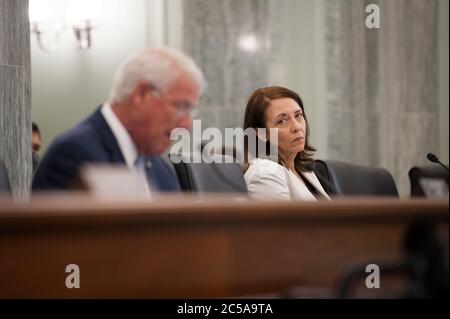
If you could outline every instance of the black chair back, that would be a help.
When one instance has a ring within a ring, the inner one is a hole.
[[[316,160],[313,169],[325,190],[328,194],[334,196],[338,195],[353,196],[393,196],[398,197],[398,191],[394,180],[389,171],[383,168],[379,168],[357,165],[339,161],[327,160]]]
[[[239,163],[226,163],[225,160],[228,156],[220,155],[215,155],[213,163],[193,163],[185,156],[180,156],[180,162],[174,165],[182,190],[190,192],[210,192],[247,193],[246,183],[243,176],[243,172]]]
[[[447,189],[448,191],[449,180],[449,176],[448,165],[446,169],[438,164],[422,166],[416,166],[411,168],[408,173],[410,181],[411,189],[411,196],[419,196],[426,197],[425,191],[422,184],[421,185],[421,180],[426,178],[429,179],[435,179],[440,180],[447,184]]]

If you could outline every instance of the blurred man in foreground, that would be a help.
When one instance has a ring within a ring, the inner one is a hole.
[[[56,138],[43,158],[33,179],[33,190],[62,190],[70,188],[78,174],[81,166],[87,163],[101,163],[124,164],[131,169],[142,163],[141,159],[145,158],[144,168],[149,179],[150,188],[160,191],[177,191],[181,189],[174,173],[160,156],[170,145],[170,134],[173,129],[179,127],[190,129],[192,125],[191,113],[198,100],[204,82],[202,72],[191,59],[182,53],[166,48],[147,49],[128,58],[117,70],[111,91],[109,101],[100,106],[93,114],[69,131]]]

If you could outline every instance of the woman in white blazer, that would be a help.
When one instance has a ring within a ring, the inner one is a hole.
[[[247,163],[244,176],[250,196],[259,199],[306,200],[330,199],[311,168],[313,161],[312,155],[315,150],[308,142],[309,128],[301,99],[295,92],[283,87],[274,86],[259,89],[254,92],[247,103],[244,122],[244,129],[251,128],[257,130],[259,136],[267,136],[266,143],[269,148],[271,143],[278,145],[278,161],[268,159],[254,158]],[[271,140],[269,129],[277,129],[278,135],[278,141]],[[261,129],[266,129],[266,132],[261,132]]]

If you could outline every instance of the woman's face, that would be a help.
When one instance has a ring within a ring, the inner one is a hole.
[[[266,128],[278,128],[278,148],[282,158],[287,159],[295,158],[296,154],[304,150],[306,142],[306,122],[302,110],[295,100],[288,98],[282,98],[278,99],[272,100],[266,112]]]

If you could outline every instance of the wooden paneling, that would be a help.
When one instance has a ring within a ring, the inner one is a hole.
[[[0,209],[0,297],[151,297],[168,298],[219,297],[282,293],[296,287],[312,287],[335,290],[344,272],[356,263],[400,259],[405,232],[413,221],[426,221],[443,225],[448,238],[448,201],[400,200],[348,200],[318,203],[289,203],[238,201],[227,199],[203,200],[173,197],[165,197],[152,202],[138,201],[99,202],[91,199],[60,197],[56,200],[40,199],[30,204],[18,205],[5,203]],[[81,289],[67,289],[65,285],[65,266],[72,263],[80,266]]]

